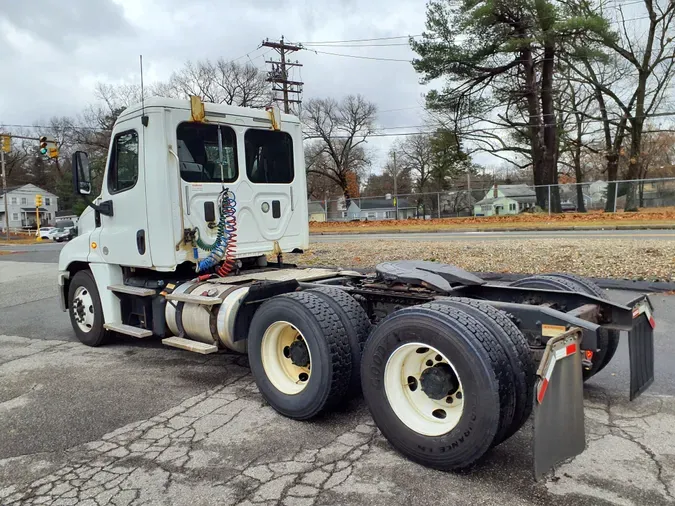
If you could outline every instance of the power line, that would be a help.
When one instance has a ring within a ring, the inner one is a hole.
[[[333,44],[322,44],[318,43],[316,44],[303,44],[303,47],[325,47],[329,48],[333,47],[342,48],[380,47],[403,46],[409,47],[409,43],[395,43],[373,44],[341,44],[337,45]]]
[[[424,34],[418,34],[416,35],[406,35],[386,37],[370,38],[357,39],[325,41],[316,41],[300,42],[300,44],[306,45],[329,44],[349,43],[358,42],[366,42],[386,40],[391,40],[413,38],[422,37]]]
[[[368,60],[385,61],[400,62],[411,63],[412,60],[408,59],[398,59],[390,58],[374,57],[354,55],[339,53],[335,53],[322,51],[311,49],[306,49],[318,54],[322,54],[360,59]]]

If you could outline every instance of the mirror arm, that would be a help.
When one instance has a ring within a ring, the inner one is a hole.
[[[97,205],[88,197],[84,195],[80,194],[86,204],[92,208],[97,212],[103,215],[112,217],[114,215],[113,210],[113,201],[111,200],[104,201]]]

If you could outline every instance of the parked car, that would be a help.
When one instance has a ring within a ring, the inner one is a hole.
[[[70,241],[74,236],[74,229],[58,228],[53,231],[50,238],[56,242],[61,242]]]
[[[577,212],[577,209],[575,204],[571,202],[562,202],[561,204],[561,208],[563,212]]]
[[[39,231],[39,237],[42,239],[51,239],[50,234],[57,229],[54,227],[41,227]],[[38,230],[35,231],[35,235],[37,238],[38,234]]]

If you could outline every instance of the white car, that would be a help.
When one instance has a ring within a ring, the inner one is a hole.
[[[50,234],[54,232],[57,229],[54,227],[41,227],[39,231],[39,235],[41,239],[47,239],[51,240],[51,238]],[[36,229],[35,235],[38,236],[38,232]]]

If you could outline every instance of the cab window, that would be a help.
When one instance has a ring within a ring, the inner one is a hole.
[[[138,179],[138,154],[139,150],[138,139],[138,135],[136,131],[127,131],[116,135],[114,140],[108,175],[108,189],[111,194],[118,193],[134,187]]]
[[[238,175],[235,132],[232,128],[222,125],[195,123],[181,123],[177,129],[177,144],[181,178],[187,182],[234,182]]]
[[[293,159],[293,145],[291,136],[285,132],[267,130],[249,129],[245,134],[246,170],[249,181],[253,183],[268,183],[287,184],[292,182],[294,178]]]

